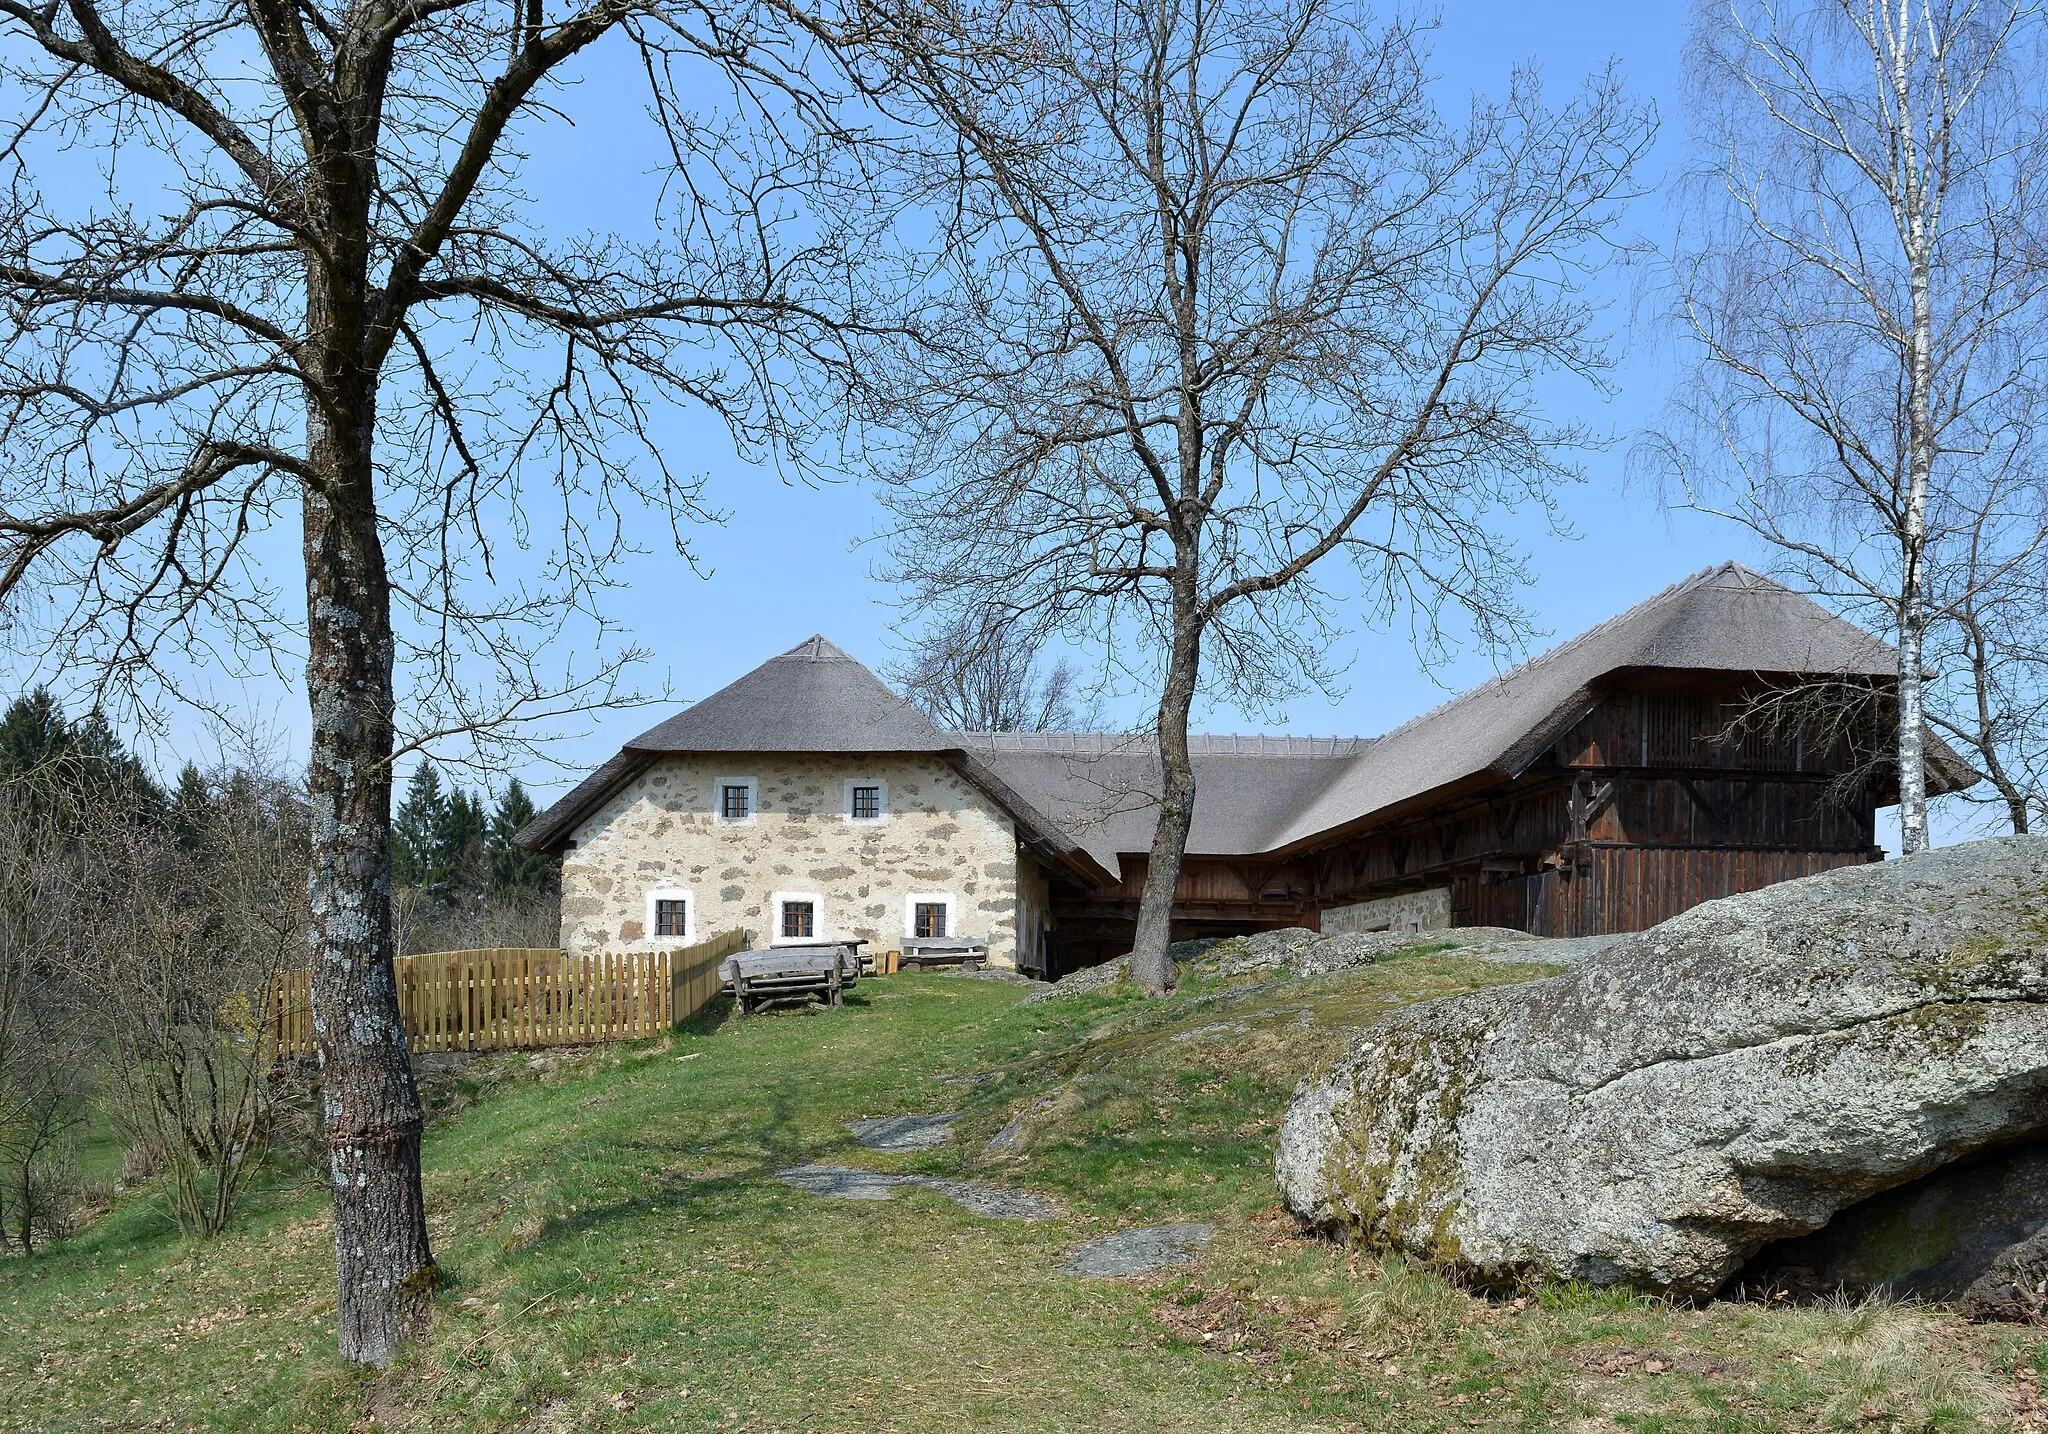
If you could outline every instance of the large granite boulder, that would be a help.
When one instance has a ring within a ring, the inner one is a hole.
[[[1615,941],[1563,976],[1408,1008],[1366,1029],[1347,1057],[1299,1089],[1282,1128],[1276,1170],[1286,1203],[1302,1223],[1441,1260],[1480,1284],[1510,1286],[1535,1278],[1574,1278],[1706,1297],[1768,1243],[1817,1231],[1841,1210],[1973,1154],[2048,1137],[2048,838],[1987,841],[1824,875],[1702,905],[1653,929]]]

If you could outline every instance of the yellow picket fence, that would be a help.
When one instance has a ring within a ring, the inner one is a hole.
[[[667,1030],[700,1011],[720,991],[719,964],[744,945],[744,932],[736,930],[675,950],[570,954],[550,948],[452,951],[404,957],[394,961],[399,1006],[412,1051],[492,1050],[590,1044],[640,1038]],[[315,1053],[308,971],[285,972],[271,998],[270,1025],[281,1058]]]

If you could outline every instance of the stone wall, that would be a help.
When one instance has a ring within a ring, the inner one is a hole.
[[[563,863],[562,944],[568,952],[653,948],[681,942],[654,936],[649,898],[661,891],[688,894],[696,939],[741,926],[754,946],[770,945],[776,936],[775,893],[804,894],[818,901],[818,935],[866,938],[871,952],[897,948],[906,932],[909,902],[914,894],[949,894],[951,932],[986,939],[992,965],[1014,966],[1018,931],[1018,854],[1010,818],[945,763],[912,757],[749,756],[663,758],[591,814],[577,829]],[[756,814],[745,824],[723,824],[715,816],[718,785],[733,777],[755,780]],[[851,782],[886,784],[886,816],[877,823],[853,823],[846,816],[846,787]]]
[[[1325,933],[1366,933],[1384,931],[1403,932],[1448,929],[1452,925],[1449,888],[1437,888],[1392,896],[1347,906],[1324,908],[1321,914],[1321,930]]]

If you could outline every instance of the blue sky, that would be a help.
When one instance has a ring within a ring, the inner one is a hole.
[[[708,506],[730,513],[730,521],[694,535],[702,573],[658,552],[629,562],[608,611],[625,639],[652,652],[635,685],[685,701],[699,698],[817,631],[876,667],[900,650],[904,616],[876,572],[882,554],[860,541],[873,533],[879,510],[859,481],[807,485],[737,459],[722,429],[699,413],[677,412],[663,418],[664,447],[684,470],[704,477]],[[1562,381],[1545,390],[1556,415],[1613,435],[1611,447],[1586,458],[1586,484],[1563,494],[1562,510],[1576,537],[1558,539],[1533,518],[1522,538],[1537,580],[1527,601],[1551,639],[1563,639],[1701,568],[1731,557],[1763,567],[1768,561],[1742,533],[1713,519],[1662,510],[1655,494],[1625,482],[1629,443],[1658,416],[1670,387],[1669,362],[1649,324],[1631,324],[1631,272],[1619,267],[1602,277],[1617,364],[1610,396]],[[1684,153],[1680,89],[1686,6],[1594,3],[1548,6],[1468,1],[1447,5],[1433,45],[1441,106],[1455,117],[1473,92],[1503,94],[1514,65],[1533,62],[1559,94],[1615,58],[1633,91],[1656,102],[1664,128],[1639,178],[1648,192],[1629,212],[1619,237],[1658,239],[1669,222],[1664,192]],[[644,230],[661,156],[623,46],[595,51],[561,107],[576,123],[541,126],[528,135],[523,187],[550,230]],[[1336,700],[1312,692],[1286,705],[1284,730],[1308,734],[1381,732],[1495,671],[1494,658],[1470,649],[1425,672],[1403,633],[1353,629],[1329,655],[1347,674]],[[524,763],[516,771],[542,799],[560,791],[673,706],[606,713],[547,741],[548,760]],[[279,684],[223,694],[264,719],[294,756],[304,755],[303,695]],[[1199,716],[1209,731],[1271,726],[1224,707]],[[1141,724],[1147,703],[1135,694],[1108,709],[1113,724]],[[201,741],[191,722],[173,719],[171,746],[188,749]],[[279,542],[276,562],[296,565],[295,543]]]
[[[657,656],[647,677],[685,698],[700,697],[818,630],[871,665],[885,663],[901,641],[893,591],[873,574],[881,554],[858,543],[878,521],[872,496],[855,482],[813,488],[736,462],[719,431],[691,415],[677,415],[674,429],[710,482],[710,497],[732,520],[702,534],[697,547],[710,576],[700,579],[674,560],[645,560],[613,609],[618,620]],[[1660,509],[1654,493],[1631,491],[1623,480],[1629,438],[1655,419],[1668,389],[1664,360],[1648,333],[1630,335],[1630,274],[1617,271],[1607,281],[1608,318],[1620,357],[1611,398],[1566,381],[1549,386],[1556,410],[1616,436],[1612,447],[1587,458],[1587,483],[1565,495],[1564,511],[1577,540],[1554,539],[1532,518],[1525,540],[1538,581],[1528,601],[1547,631],[1565,638],[1696,570],[1728,558],[1762,561],[1741,533],[1715,521]],[[1584,4],[1556,8],[1471,2],[1448,7],[1434,45],[1443,108],[1455,118],[1472,92],[1503,93],[1513,65],[1533,60],[1560,94],[1617,57],[1633,89],[1656,100],[1665,124],[1643,178],[1651,192],[1631,209],[1623,233],[1654,236],[1666,221],[1661,180],[1682,147],[1676,122],[1683,9],[1676,6]],[[1337,702],[1313,692],[1288,704],[1286,731],[1369,735],[1386,729],[1494,671],[1492,658],[1469,650],[1435,672],[1423,671],[1404,634],[1356,631],[1331,654],[1349,672]],[[631,152],[586,151],[572,138],[573,161],[556,148],[537,153],[550,189],[559,182],[594,213],[640,184]],[[608,714],[588,735],[555,746],[576,767],[593,765],[654,719],[647,713]],[[1209,730],[1242,730],[1260,724],[1224,706],[1203,715]],[[1109,709],[1118,724],[1143,722],[1143,697],[1135,696]],[[557,792],[564,778],[534,770],[531,784]]]

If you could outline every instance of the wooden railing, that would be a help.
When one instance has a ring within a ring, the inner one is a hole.
[[[412,1051],[490,1050],[590,1044],[659,1035],[697,1013],[720,991],[719,964],[744,945],[744,933],[736,930],[675,950],[570,955],[551,948],[452,951],[403,957],[394,962],[400,1011]],[[312,1055],[316,1051],[307,971],[286,972],[272,992],[269,1021],[280,1057]]]

